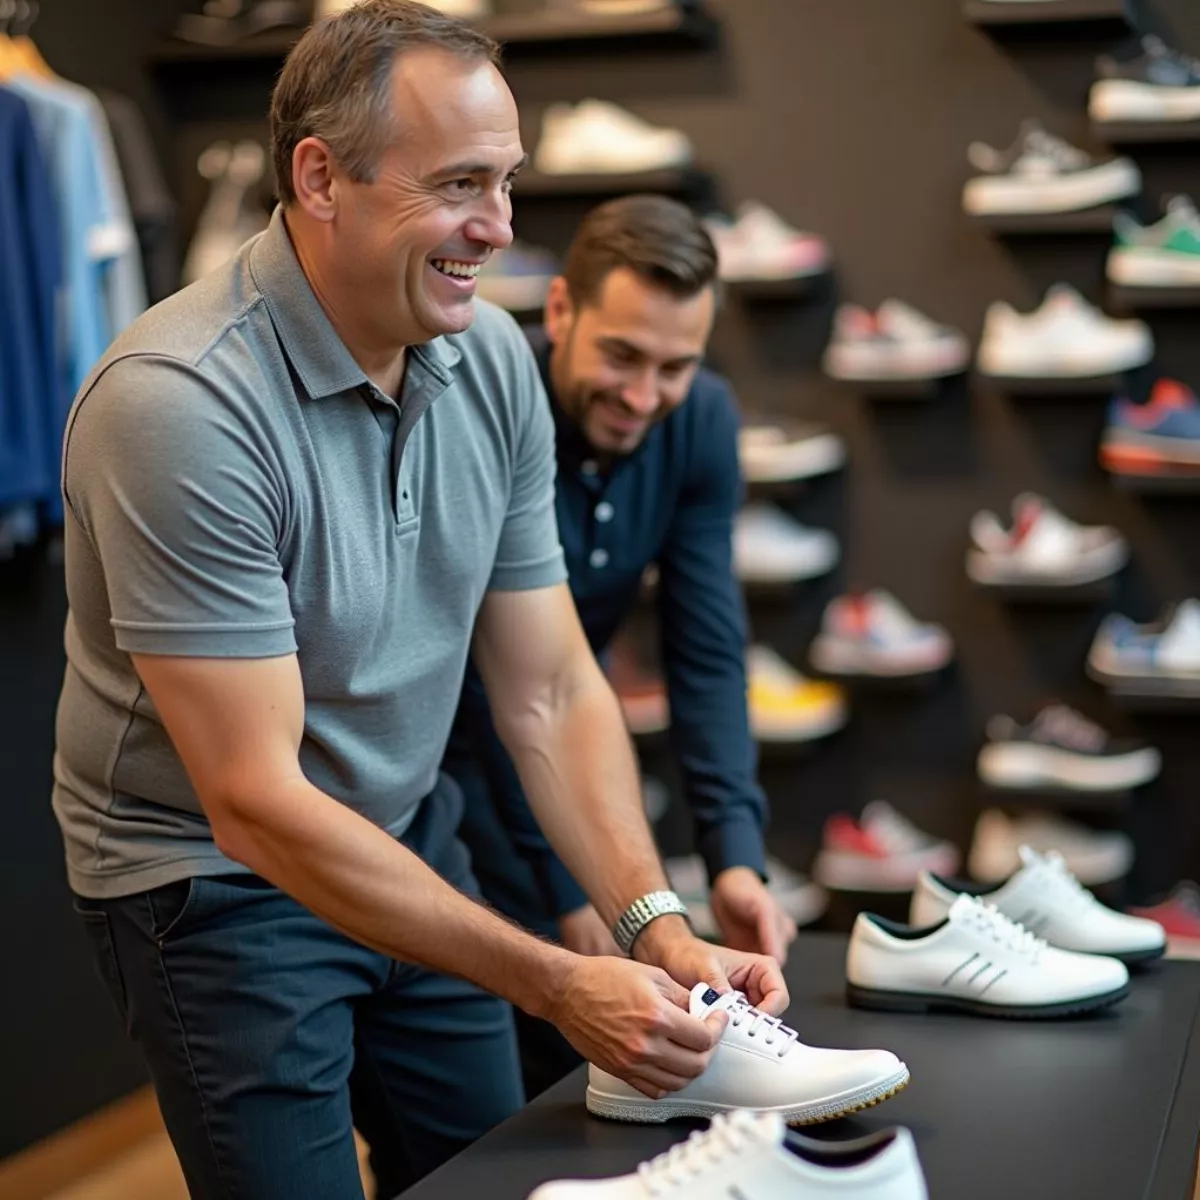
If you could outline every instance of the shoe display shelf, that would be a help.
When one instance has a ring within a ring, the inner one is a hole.
[[[1132,682],[1116,685],[1109,683],[1102,684],[1110,701],[1114,707],[1124,711],[1142,713],[1189,715],[1194,716],[1200,713],[1200,691],[1191,695],[1148,689],[1145,684]]]
[[[1109,284],[1107,295],[1110,307],[1114,310],[1125,312],[1143,309],[1200,308],[1200,285],[1181,287],[1137,287]]]
[[[821,272],[816,274],[775,279],[750,279],[725,281],[722,285],[727,292],[749,302],[756,303],[762,302],[769,303],[803,300],[828,292],[831,282],[832,272]]]
[[[973,584],[976,590],[993,597],[1002,603],[1044,607],[1055,607],[1092,604],[1111,601],[1116,597],[1118,576],[1111,576],[1104,579],[1066,586],[1023,584]]]
[[[1113,485],[1119,489],[1133,493],[1147,495],[1166,495],[1195,496],[1200,495],[1200,474],[1187,474],[1175,475],[1149,474],[1141,475],[1122,472],[1111,476]]]
[[[1106,792],[1086,791],[1064,787],[1044,786],[1025,788],[997,787],[977,779],[980,803],[985,808],[999,808],[1009,811],[1031,810],[1036,812],[1048,810],[1080,812],[1094,812],[1100,814],[1124,812],[1131,804],[1134,794],[1132,789]]]
[[[590,52],[624,42],[659,50],[673,47],[713,45],[719,33],[719,23],[702,7],[670,5],[646,12],[610,15],[565,9],[492,15],[473,22],[479,29],[503,44],[507,51],[551,49],[558,51],[576,43]],[[150,62],[159,66],[228,61],[281,60],[304,31],[291,27],[258,34],[226,45],[206,45],[171,36],[163,37],[150,52]]]
[[[1091,135],[1101,143],[1134,145],[1200,141],[1200,119],[1183,121],[1091,122]]]
[[[598,198],[623,195],[632,192],[652,192],[680,197],[704,194],[712,188],[712,177],[694,166],[633,173],[598,173],[559,175],[543,174],[531,168],[524,169],[514,183],[514,193],[521,198],[594,197]]]
[[[1012,396],[1079,397],[1111,396],[1125,386],[1124,375],[1111,373],[1099,376],[1079,377],[1017,377],[989,375],[979,372],[976,377],[980,385],[990,387]]]
[[[1055,235],[1090,234],[1111,236],[1118,207],[1113,203],[1080,211],[1053,213],[1002,214],[966,214],[972,225],[999,235]]]
[[[972,24],[983,27],[995,27],[1075,24],[1097,22],[1120,23],[1131,29],[1134,25],[1131,0],[964,0],[963,13],[965,20]]]

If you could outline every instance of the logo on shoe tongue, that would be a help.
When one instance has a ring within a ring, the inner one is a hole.
[[[719,994],[714,989],[709,988],[702,997],[702,1003],[706,1006],[710,1006],[716,1003],[720,998]]]

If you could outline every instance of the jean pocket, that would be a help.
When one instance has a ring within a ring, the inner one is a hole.
[[[127,999],[123,977],[116,954],[109,915],[104,909],[76,902],[74,906],[83,923],[101,979],[112,1000],[123,1023],[128,1027]]]
[[[199,890],[197,878],[191,877],[154,888],[145,894],[150,920],[150,933],[161,947],[180,927],[183,920],[192,910]]]

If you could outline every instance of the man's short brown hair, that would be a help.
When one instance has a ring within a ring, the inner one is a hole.
[[[625,266],[645,280],[681,298],[690,298],[714,282],[717,275],[717,255],[713,242],[701,220],[682,203],[660,195],[628,195],[599,205],[584,218],[570,247],[563,272],[572,301],[578,306],[594,302],[609,272]]]
[[[413,48],[437,47],[468,62],[499,62],[499,44],[462,22],[426,5],[405,0],[363,0],[351,8],[314,24],[300,39],[288,57],[273,94],[270,114],[272,154],[279,198],[286,206],[296,199],[292,181],[292,159],[297,143],[309,136],[320,137],[349,176],[360,183],[373,181],[381,156],[397,130],[392,101],[392,68],[398,56]]]

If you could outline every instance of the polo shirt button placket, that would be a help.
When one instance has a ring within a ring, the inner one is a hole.
[[[594,512],[595,519],[598,523],[605,524],[611,521],[614,515],[614,509],[611,503],[607,501],[601,501],[596,506]]]
[[[589,564],[594,568],[599,569],[604,567],[608,564],[609,558],[608,552],[602,548],[596,548],[591,553],[589,557]]]

